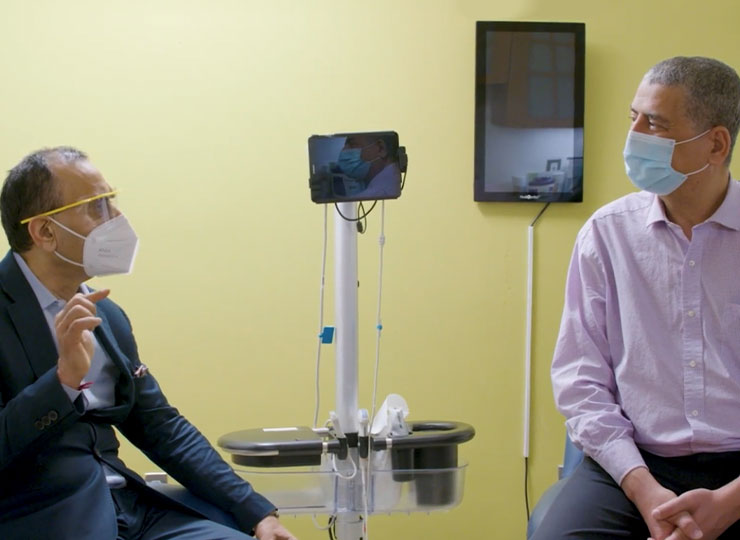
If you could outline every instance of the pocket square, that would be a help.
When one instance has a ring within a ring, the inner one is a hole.
[[[144,377],[148,375],[148,367],[144,364],[140,364],[133,372],[133,377],[136,378],[140,378]]]

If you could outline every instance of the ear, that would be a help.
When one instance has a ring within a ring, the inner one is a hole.
[[[712,145],[711,153],[709,158],[709,162],[714,165],[720,165],[725,163],[729,155],[731,144],[731,137],[728,129],[723,126],[716,126],[709,134]]]
[[[380,139],[377,142],[379,150],[379,155],[385,160],[388,156],[388,151],[387,146],[384,140]]]
[[[55,251],[57,246],[55,232],[51,226],[51,221],[44,218],[38,218],[31,220],[28,224],[28,231],[34,245],[46,251],[51,252]]]

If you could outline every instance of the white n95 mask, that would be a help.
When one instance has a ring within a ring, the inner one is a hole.
[[[68,228],[51,217],[49,219],[66,231],[75,236],[84,240],[82,264],[69,259],[54,251],[55,255],[68,263],[84,268],[85,273],[90,277],[117,274],[127,274],[131,272],[138,249],[138,237],[125,216],[121,214],[94,228],[86,237]]]
[[[707,134],[709,130],[689,139],[678,142],[671,139],[629,130],[623,154],[627,174],[634,185],[640,189],[660,195],[666,195],[676,190],[690,176],[705,170],[710,163],[695,171],[687,173],[682,173],[673,169],[671,164],[675,146],[696,140]]]

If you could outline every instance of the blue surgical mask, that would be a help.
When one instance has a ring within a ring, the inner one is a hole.
[[[342,173],[357,180],[362,180],[366,178],[372,164],[377,158],[370,161],[365,161],[361,158],[361,154],[364,149],[369,147],[376,143],[371,144],[361,148],[342,149],[338,155],[337,164]]]
[[[640,189],[660,195],[666,195],[676,190],[690,176],[703,171],[708,167],[709,163],[694,172],[682,173],[673,169],[671,163],[675,146],[696,140],[707,134],[710,129],[692,138],[677,142],[672,139],[637,132],[630,130],[628,134],[623,154],[627,174],[634,185]]]

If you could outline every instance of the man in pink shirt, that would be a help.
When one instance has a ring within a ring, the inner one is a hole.
[[[732,68],[714,59],[677,57],[658,63],[643,77],[631,105],[632,122],[623,153],[628,177],[639,190],[598,209],[579,232],[569,269],[564,310],[552,368],[553,388],[558,409],[566,416],[569,436],[587,457],[570,478],[533,538],[540,540],[636,538],[662,540],[740,538],[740,424],[740,184],[730,178],[729,163],[740,125],[740,79]]]

